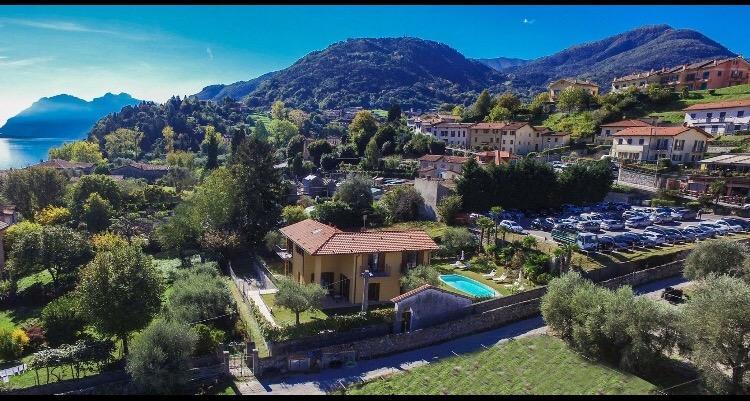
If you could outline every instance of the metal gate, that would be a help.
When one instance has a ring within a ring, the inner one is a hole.
[[[229,351],[229,371],[236,377],[243,377],[252,375],[252,366],[248,366],[248,361],[246,349],[246,344],[243,342],[230,342],[227,346],[227,351]]]

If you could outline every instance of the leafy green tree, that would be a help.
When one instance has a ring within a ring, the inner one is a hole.
[[[93,233],[97,233],[102,231],[109,227],[111,218],[113,217],[114,212],[110,203],[99,195],[99,194],[95,192],[90,194],[83,206],[83,219],[86,223],[88,230]]]
[[[71,214],[68,208],[63,207],[49,206],[34,214],[34,221],[42,225],[63,225],[69,221],[71,217]]]
[[[317,310],[321,308],[323,299],[327,293],[326,289],[316,283],[302,284],[288,278],[282,278],[278,284],[278,291],[275,298],[275,303],[280,306],[288,309],[295,313],[295,323],[299,326],[301,313],[310,310]]]
[[[486,119],[488,121],[494,122],[503,121],[507,121],[511,120],[513,116],[512,112],[508,109],[498,104],[496,104],[489,113]]]
[[[164,146],[164,150],[166,154],[174,152],[174,140],[175,134],[174,129],[170,126],[165,126],[162,130],[162,134]]]
[[[722,239],[718,239],[699,243],[689,254],[685,261],[684,273],[685,277],[694,280],[702,279],[707,277],[711,274],[726,275],[750,280],[750,267],[748,264],[748,255],[750,255],[750,250],[747,245],[739,242]]]
[[[387,121],[390,123],[394,122],[398,122],[401,118],[402,111],[400,106],[398,104],[394,104],[392,105],[391,105],[388,111]]]
[[[161,299],[164,286],[161,273],[156,268],[151,257],[143,253],[142,249],[137,244],[133,244],[97,253],[93,260],[82,269],[79,284],[76,290],[80,297],[81,312],[100,333],[116,337],[122,340],[124,353],[128,354],[128,339],[132,331],[143,329],[158,312],[161,306]]]
[[[62,296],[52,301],[42,309],[40,319],[45,332],[46,339],[50,346],[55,347],[64,344],[69,344],[74,342],[79,332],[84,329],[85,323],[85,318],[81,315],[78,304],[78,300],[75,295],[71,293]]]
[[[373,184],[371,180],[361,175],[353,175],[345,179],[337,189],[334,195],[334,200],[343,202],[351,207],[354,213],[359,216],[369,212],[372,208],[373,196],[371,190]]]
[[[274,119],[268,124],[269,142],[280,149],[287,145],[292,137],[298,134],[299,130],[293,123],[287,120],[278,120]]]
[[[437,207],[438,214],[441,220],[447,224],[450,225],[454,224],[456,216],[461,212],[462,208],[463,198],[459,195],[451,195],[444,198],[438,202]]]
[[[389,214],[394,222],[418,220],[421,209],[424,205],[424,200],[418,191],[412,186],[398,186],[385,193],[380,201],[386,208]]]
[[[31,167],[33,168],[9,170],[6,174],[2,184],[3,194],[8,201],[16,205],[16,209],[24,216],[29,218],[33,216],[35,212],[51,205],[58,204],[63,196],[68,179],[64,174],[52,168],[46,167]]]
[[[457,117],[461,117],[463,116],[465,112],[463,107],[461,106],[455,106],[451,111],[451,115]]]
[[[361,155],[364,153],[366,147],[376,132],[378,128],[377,120],[371,112],[366,110],[358,111],[348,128],[350,142],[356,145],[358,154]]]
[[[305,137],[299,134],[297,134],[290,138],[286,146],[287,151],[287,155],[294,155],[303,153],[304,147]]]
[[[232,159],[230,170],[236,184],[233,225],[249,246],[262,246],[265,235],[279,220],[282,207],[281,203],[286,192],[279,171],[274,167],[275,162],[270,145],[254,138],[242,142]]]
[[[89,141],[74,141],[63,144],[59,147],[53,148],[49,150],[49,159],[59,159],[76,162],[99,164],[103,163],[104,159],[97,143]]]
[[[267,140],[270,136],[270,134],[265,125],[262,121],[258,121],[254,128],[253,133],[253,137],[254,137],[260,140]]]
[[[473,121],[482,121],[489,113],[492,106],[492,100],[490,95],[487,90],[483,90],[477,98],[471,109],[471,116]]]
[[[462,251],[469,253],[471,253],[477,249],[478,242],[474,236],[464,227],[447,227],[443,235],[440,245],[440,254],[447,256],[458,257]]]
[[[481,228],[480,239],[480,244],[485,241],[485,233],[487,237],[487,242],[489,242],[490,234],[491,230],[496,224],[489,218],[485,216],[481,216],[476,219],[476,225]]]
[[[180,273],[174,282],[166,304],[166,316],[181,322],[190,323],[201,321],[207,319],[230,314],[234,312],[234,306],[230,292],[226,285],[225,280],[219,276],[215,263],[205,263],[190,268],[186,271]]]
[[[234,153],[236,149],[243,140],[247,137],[246,130],[244,126],[241,126],[241,127],[234,129],[232,136],[231,143],[231,152]]]
[[[222,139],[221,135],[213,126],[209,125],[205,127],[204,139],[201,144],[202,150],[207,155],[206,170],[214,170],[218,165],[219,144]]]
[[[750,309],[750,285],[746,282],[724,275],[722,276],[711,276],[705,280],[699,281],[689,300],[681,309],[681,331],[690,353],[690,359],[699,369],[705,383],[716,392],[732,394],[746,394],[750,388],[750,382],[748,374],[750,370]]]
[[[97,193],[104,199],[108,201],[116,212],[122,204],[123,194],[117,184],[111,177],[97,174],[89,175],[83,176],[75,183],[72,186],[68,203],[68,206],[72,213],[74,218],[81,220],[83,215],[83,207],[86,201],[92,193]]]
[[[283,120],[287,118],[287,110],[286,110],[284,102],[282,101],[277,100],[272,104],[271,109],[271,118],[279,120]]]
[[[105,141],[105,148],[108,158],[113,159],[117,158],[136,159],[140,152],[140,144],[144,134],[140,131],[123,128],[118,128],[118,129],[104,137]]]
[[[322,154],[320,161],[320,165],[324,171],[331,171],[335,170],[338,166],[338,158],[334,154],[330,153]]]
[[[191,357],[196,349],[197,334],[186,324],[159,318],[150,323],[134,341],[133,350],[127,357],[127,370],[139,390],[146,393],[173,394],[180,392],[186,385],[190,377]]]
[[[506,92],[501,95],[497,97],[495,107],[501,107],[507,109],[511,113],[515,113],[521,106],[521,102],[516,95],[509,92]]]
[[[93,254],[88,240],[78,232],[63,226],[44,226],[38,231],[32,231],[25,235],[15,242],[10,254],[10,260],[12,264],[12,272],[15,277],[22,277],[45,270],[48,270],[52,279],[53,287],[57,290],[75,281],[76,275],[80,266],[88,262]]]
[[[726,187],[727,185],[725,180],[717,180],[709,183],[708,193],[714,197],[714,203],[718,203],[720,198],[726,191]]]
[[[585,89],[577,87],[568,87],[559,94],[557,101],[557,105],[559,109],[569,112],[577,111],[581,111],[588,107],[591,101],[591,95]]]
[[[325,140],[318,140],[309,144],[307,148],[311,158],[313,159],[313,163],[317,166],[321,166],[321,158],[324,154],[328,154],[332,152],[333,148],[330,143]]]
[[[290,225],[308,218],[307,214],[302,206],[292,205],[288,205],[283,208],[281,215],[283,219],[285,224]]]
[[[369,141],[369,142],[365,150],[364,157],[362,160],[362,162],[365,168],[371,170],[378,170],[379,166],[380,156],[380,152],[376,142],[375,137]]]
[[[488,174],[487,170],[480,166],[474,158],[470,158],[462,167],[462,174],[456,181],[456,190],[463,200],[462,204],[465,211],[471,211],[484,209],[487,202],[487,189],[492,187],[491,182],[492,177]]]
[[[311,214],[311,218],[318,221],[341,228],[347,228],[356,226],[360,221],[362,215],[355,212],[350,205],[342,201],[325,201],[315,206],[315,208]]]
[[[440,286],[439,273],[433,266],[424,265],[420,265],[409,270],[406,275],[402,276],[400,280],[400,284],[403,291],[409,291],[420,287],[426,284],[434,286]]]

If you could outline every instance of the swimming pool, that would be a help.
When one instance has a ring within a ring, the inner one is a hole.
[[[439,275],[440,280],[446,284],[460,291],[475,297],[494,297],[499,295],[495,290],[488,286],[470,278],[457,274]]]

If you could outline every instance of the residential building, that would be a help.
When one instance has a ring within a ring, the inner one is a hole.
[[[457,148],[467,148],[469,128],[475,124],[469,123],[447,122],[443,121],[436,124],[432,125],[428,131],[436,139],[445,142],[447,146]]]
[[[88,174],[92,173],[95,167],[93,163],[73,162],[65,160],[59,159],[50,159],[50,160],[39,163],[31,167],[47,167],[73,174]]]
[[[385,302],[401,294],[400,279],[409,269],[418,265],[429,264],[432,251],[438,250],[438,245],[423,231],[359,231],[353,232],[343,231],[311,219],[308,219],[279,229],[287,240],[287,252],[284,263],[285,273],[299,283],[318,283],[328,290],[330,296],[356,304],[362,303],[366,292],[368,301],[375,302]],[[366,270],[372,275],[365,290],[363,274]]]
[[[169,170],[169,166],[135,162],[130,163],[117,168],[112,169],[110,172],[111,175],[120,175],[126,178],[144,179],[150,182],[154,181],[164,176]]]
[[[743,173],[750,173],[750,153],[733,153],[731,154],[723,154],[705,159],[698,162],[701,170],[710,171],[717,171]]]
[[[446,290],[426,284],[391,299],[394,305],[393,333],[401,333],[416,330],[468,315],[473,301],[471,297]]]
[[[336,192],[336,181],[329,178],[323,178],[319,176],[311,174],[302,179],[302,194],[312,197],[321,196],[330,197]]]
[[[654,161],[665,158],[669,159],[675,163],[693,163],[702,159],[706,149],[707,141],[713,137],[700,128],[680,126],[676,127],[633,127],[625,129],[614,134],[614,139],[610,154],[613,158],[643,161]]]
[[[420,164],[419,169],[419,178],[442,178],[447,179],[454,178],[461,173],[462,169],[464,163],[469,160],[469,157],[440,155],[424,155],[418,159]]]
[[[613,80],[612,91],[623,91],[633,87],[644,90],[650,85],[660,85],[670,87],[677,91],[681,91],[684,87],[690,90],[696,90],[715,89],[737,85],[750,83],[750,64],[742,56],[732,58],[705,60],[655,71],[635,73],[622,77],[618,77]]]
[[[437,178],[428,177],[424,178],[416,178],[414,181],[414,188],[424,198],[424,203],[420,212],[420,217],[433,221],[438,219],[437,206],[442,199],[450,195],[455,188],[455,181]]]
[[[595,136],[595,142],[599,144],[612,144],[612,139],[614,134],[628,128],[643,127],[651,127],[655,126],[652,122],[639,119],[629,119],[608,123],[600,125],[601,131]]]
[[[750,131],[750,99],[733,100],[710,103],[704,103],[692,105],[684,109],[685,115],[685,125],[693,127],[698,127],[712,134],[732,134],[741,131]]]
[[[523,155],[533,151],[538,151],[541,147],[541,132],[535,129],[527,122],[485,122],[472,125],[469,129],[469,148],[480,149],[486,146],[492,149]]]
[[[542,143],[541,141],[540,151],[557,148],[561,147],[566,146],[570,143],[571,139],[571,134],[567,132],[555,132],[550,130],[541,133]]]
[[[415,133],[422,134],[428,134],[434,136],[436,136],[433,126],[442,123],[457,123],[460,119],[460,117],[447,114],[436,114],[427,114],[414,118],[411,123],[407,119],[407,126],[411,127]]]
[[[593,95],[598,95],[599,91],[599,86],[595,83],[591,81],[572,78],[564,78],[553,82],[548,85],[549,93],[549,99],[552,101],[556,101],[563,90],[571,87],[582,88]]]
[[[497,165],[505,164],[509,163],[513,160],[519,158],[507,151],[494,150],[492,151],[487,151],[479,152],[475,154],[476,159],[480,165],[487,164],[493,162]]]

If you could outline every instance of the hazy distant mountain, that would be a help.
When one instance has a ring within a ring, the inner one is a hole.
[[[533,60],[528,60],[516,58],[497,57],[495,58],[474,59],[477,61],[488,66],[489,67],[499,71],[503,70],[507,68],[525,64]]]
[[[84,136],[94,125],[101,118],[111,113],[120,111],[124,106],[138,104],[142,100],[135,99],[126,93],[114,94],[108,93],[101,97],[96,98],[89,102],[73,96],[65,94],[42,98],[15,116],[9,119],[4,126],[0,127],[0,136],[7,137],[67,137]]]
[[[321,51],[312,52],[285,69],[249,81],[223,86],[216,85],[205,88],[197,97],[216,99],[231,93],[234,98],[244,97],[250,107],[267,108],[276,100],[282,99],[287,105],[308,110],[335,109],[351,106],[360,106],[374,108],[385,108],[392,103],[398,103],[405,107],[428,108],[444,102],[465,104],[473,100],[483,88],[502,84],[504,76],[479,62],[468,59],[455,50],[441,43],[415,38],[373,38],[351,39],[333,44]]]
[[[567,77],[587,78],[596,82],[606,91],[610,86],[613,78],[635,72],[674,66],[706,59],[731,57],[736,55],[720,44],[693,30],[675,29],[667,25],[655,25],[642,27],[597,41],[574,46],[549,56],[543,57],[524,64],[507,68],[502,71],[511,75],[511,87],[521,93],[530,94],[545,90],[548,83],[556,79]]]

